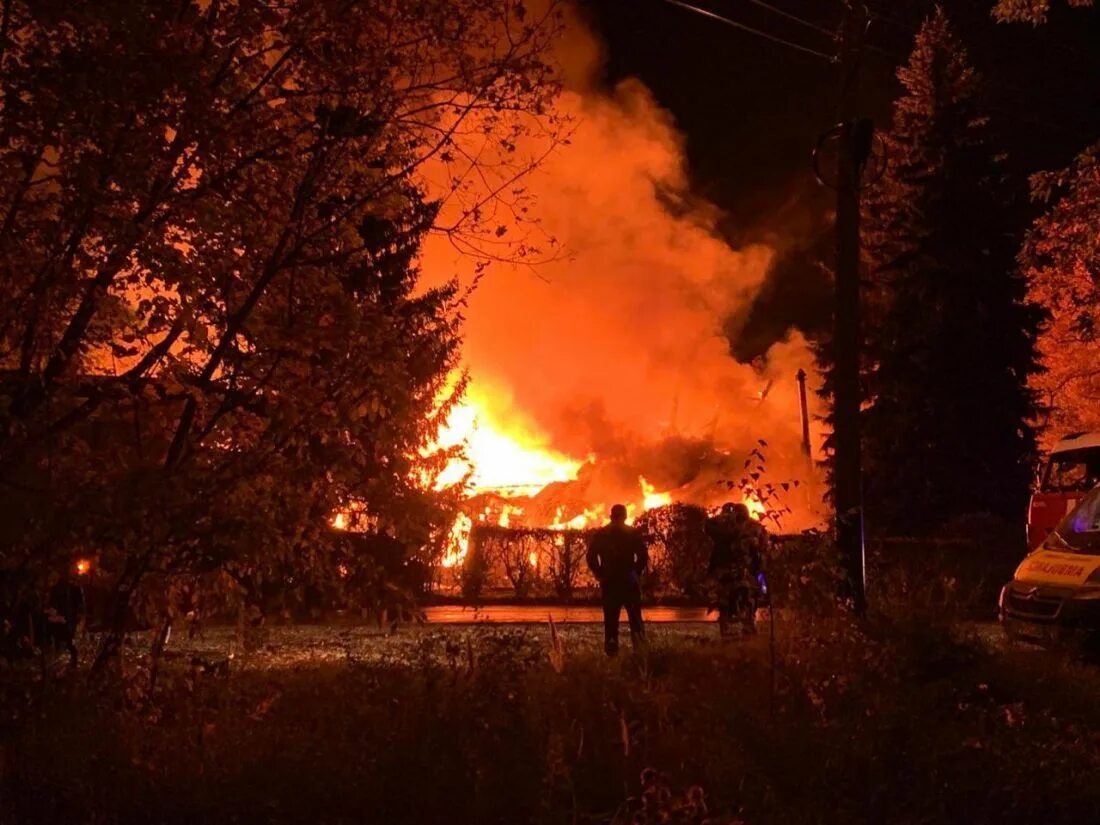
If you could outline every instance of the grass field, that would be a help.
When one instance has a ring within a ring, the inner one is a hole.
[[[1097,670],[1045,652],[997,649],[959,630],[878,620],[858,626],[841,621],[783,623],[773,651],[766,634],[735,644],[719,645],[712,625],[652,625],[649,653],[605,659],[597,625],[563,625],[556,646],[547,625],[414,627],[389,635],[365,628],[275,628],[256,651],[235,650],[231,629],[216,629],[187,647],[177,638],[151,692],[147,664],[133,651],[116,683],[94,688],[81,677],[61,677],[37,688],[24,716],[8,723],[3,742],[0,818],[3,822],[645,823],[1075,823],[1095,821],[1100,808],[1100,715]]]

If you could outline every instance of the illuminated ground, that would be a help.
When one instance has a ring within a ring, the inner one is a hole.
[[[317,625],[280,626],[269,628],[258,650],[242,652],[238,645],[236,628],[229,626],[209,628],[200,637],[189,640],[180,633],[171,639],[166,655],[169,659],[196,656],[209,660],[233,659],[236,666],[251,668],[285,668],[345,662],[366,662],[404,659],[427,637],[434,635],[448,638],[465,646],[467,638],[474,641],[481,635],[501,630],[521,630],[550,647],[549,623],[482,622],[470,623],[403,625],[394,634],[378,627]],[[717,626],[695,622],[666,622],[650,622],[647,632],[651,645],[663,647],[679,644],[707,644],[717,639]],[[570,622],[556,626],[567,652],[596,651],[602,647],[602,628],[599,624]],[[624,623],[620,633],[624,651],[630,649],[629,634]],[[146,641],[138,636],[135,641],[134,653],[144,652]]]
[[[434,624],[458,624],[488,622],[526,624],[545,624],[551,617],[555,623],[598,623],[602,621],[602,609],[595,605],[568,606],[500,605],[489,605],[478,607],[445,605],[425,608],[427,622]],[[708,616],[704,607],[666,607],[645,608],[644,615],[647,622],[656,623],[695,623],[712,621],[716,618],[713,613]]]
[[[546,614],[553,613],[556,630],[568,653],[598,652],[603,645],[602,628],[598,619],[598,607],[493,607],[477,609],[452,607],[430,608],[428,624],[401,624],[395,633],[375,626],[315,625],[271,626],[260,636],[260,644],[250,652],[241,650],[235,626],[213,626],[192,640],[179,632],[171,638],[166,654],[167,660],[188,660],[195,655],[207,661],[232,660],[235,668],[278,669],[340,663],[403,661],[429,637],[443,638],[463,646],[487,633],[522,631],[549,648],[551,633]],[[701,609],[654,608],[646,612],[649,643],[656,647],[711,645],[718,641],[717,624]],[[999,627],[994,623],[966,623],[964,631],[979,638],[988,648],[999,649],[1007,646]],[[147,653],[149,643],[138,633],[130,639],[130,651],[135,654]],[[741,644],[767,644],[768,628],[764,624],[755,638],[737,642]],[[619,632],[624,652],[631,650],[625,616]],[[92,645],[86,642],[81,645],[82,660],[91,651]],[[784,623],[780,619],[776,626],[777,636],[784,636]]]

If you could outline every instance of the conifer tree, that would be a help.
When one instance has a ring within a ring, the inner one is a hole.
[[[897,71],[905,92],[895,103],[891,129],[885,139],[889,164],[884,177],[867,194],[864,206],[868,320],[868,361],[864,417],[865,503],[869,531],[894,535],[926,533],[961,515],[987,512],[1011,520],[1022,516],[1035,450],[1035,399],[1026,382],[1036,370],[1035,338],[1040,313],[1026,302],[1026,283],[1014,263],[1013,207],[1002,169],[1002,158],[987,140],[987,119],[980,110],[980,81],[941,8],[923,24],[908,63]]]

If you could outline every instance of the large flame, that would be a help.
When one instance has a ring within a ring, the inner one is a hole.
[[[454,567],[464,560],[468,552],[470,533],[473,526],[473,520],[466,514],[460,512],[451,528],[446,546],[446,550],[441,562],[444,568]]]
[[[648,482],[645,478],[640,476],[639,480],[643,494],[643,505],[646,510],[670,504],[672,500],[671,494],[666,492],[657,492],[653,485]]]
[[[452,462],[437,479],[437,487],[449,486],[464,481],[472,492],[491,490],[506,494],[533,495],[552,482],[574,480],[582,461],[567,456],[547,446],[545,437],[530,425],[513,419],[510,425],[497,420],[493,400],[482,393],[480,386],[471,388],[463,402],[452,410],[439,438],[440,445],[446,447],[462,445],[464,456]]]

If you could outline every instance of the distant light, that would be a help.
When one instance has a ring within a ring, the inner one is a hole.
[[[91,569],[91,560],[83,558],[77,560],[75,564],[75,569],[77,574],[82,576],[88,574]]]

